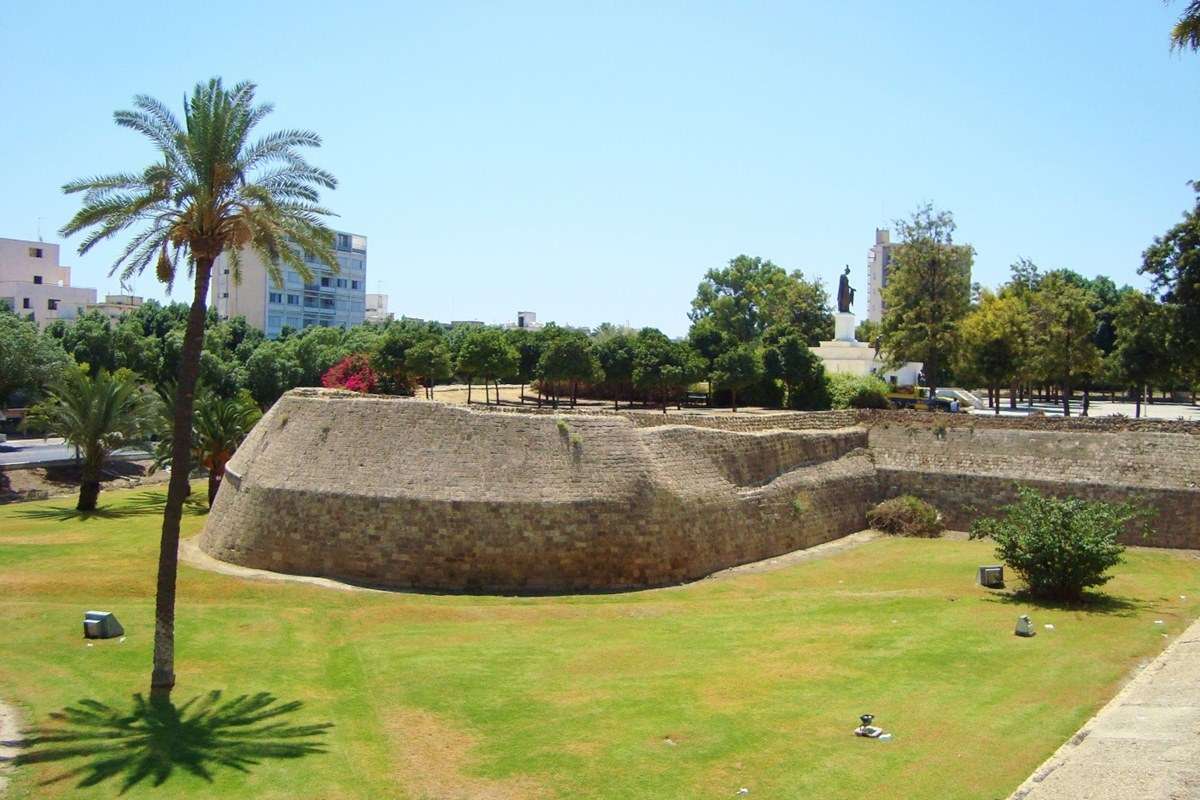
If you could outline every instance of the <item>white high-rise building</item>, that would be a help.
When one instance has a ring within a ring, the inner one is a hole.
[[[0,302],[22,317],[31,315],[41,328],[56,319],[73,320],[85,313],[88,306],[96,303],[96,289],[71,286],[71,268],[59,264],[60,247],[56,244],[33,241],[0,238]]]
[[[881,290],[888,284],[888,273],[892,258],[893,245],[890,241],[890,231],[877,228],[875,232],[875,244],[870,249],[868,255],[868,319],[873,322],[879,322],[886,311]]]
[[[304,258],[312,273],[312,282],[306,282],[298,272],[284,264],[279,265],[283,280],[279,287],[272,281],[265,263],[251,250],[242,250],[240,266],[241,282],[234,283],[227,256],[223,253],[214,264],[211,285],[211,304],[222,318],[245,317],[248,323],[261,329],[270,338],[276,338],[285,326],[298,330],[314,326],[346,328],[363,323],[365,316],[367,241],[365,236],[339,232],[335,236],[336,257],[340,268],[338,274],[331,271],[306,252]]]
[[[384,324],[394,319],[394,315],[388,311],[388,295],[380,293],[367,293],[365,296],[365,321],[377,324]]]

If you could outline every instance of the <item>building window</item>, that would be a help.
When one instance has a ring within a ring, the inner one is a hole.
[[[26,297],[27,298],[23,298],[23,309],[31,309],[31,302],[30,298]]]
[[[321,277],[320,282],[321,287],[331,287],[331,279],[328,277]]]
[[[230,270],[227,268],[226,267],[223,271],[224,276],[225,275],[229,275],[230,274]]]
[[[322,298],[321,303],[321,308],[334,308],[334,300],[327,298]]]
[[[269,302],[278,304],[283,302],[283,298],[282,293],[273,292],[269,293]]]
[[[32,247],[28,249],[29,256],[35,258],[43,258],[44,254],[43,248]]]
[[[229,293],[227,292],[223,292],[222,294],[222,298],[225,299],[226,299],[229,297]]]
[[[350,250],[352,246],[352,240],[350,235],[338,233],[337,236],[337,241],[336,246],[338,250]]]
[[[291,294],[287,294],[287,305],[299,305],[300,299],[299,295]]]
[[[43,283],[43,277],[39,275],[33,275],[33,283],[39,285]]]
[[[351,288],[356,290],[360,288],[360,281],[356,280],[352,280],[351,283]]]
[[[57,310],[59,301],[60,300],[51,298],[47,300],[47,308],[52,311]]]
[[[341,278],[336,279],[336,284],[337,288],[347,288],[347,279]]]

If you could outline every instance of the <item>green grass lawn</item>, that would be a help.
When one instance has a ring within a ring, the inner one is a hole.
[[[1090,612],[1029,607],[973,585],[975,566],[991,561],[991,546],[976,542],[889,539],[772,572],[743,574],[679,588],[628,594],[549,598],[510,598],[347,592],[297,584],[246,580],[180,567],[175,708],[141,707],[133,696],[149,682],[154,587],[161,493],[137,490],[104,494],[101,514],[79,519],[68,500],[0,507],[0,696],[18,706],[26,723],[42,728],[9,790],[17,798],[157,797],[486,799],[525,798],[728,798],[746,786],[754,798],[1003,798],[1110,696],[1135,665],[1158,652],[1200,612],[1200,561],[1181,553],[1132,551],[1107,589],[1115,601]],[[129,638],[87,645],[81,636],[81,613],[96,608],[116,611]],[[896,736],[889,744],[857,739],[849,734],[863,711]],[[1040,635],[1030,640],[1011,635],[1017,614],[1032,613]],[[185,517],[185,535],[198,532],[205,518],[196,508]]]

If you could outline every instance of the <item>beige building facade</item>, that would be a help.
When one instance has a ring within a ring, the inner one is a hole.
[[[114,323],[118,322],[122,317],[137,310],[143,303],[143,297],[124,294],[112,295],[105,295],[104,301],[96,303],[87,307],[87,312],[97,311],[101,313]]]
[[[60,247],[56,244],[35,241],[0,238],[0,302],[22,317],[31,315],[41,328],[56,320],[73,320],[85,313],[88,307],[96,303],[96,292],[94,288],[76,287],[71,285],[71,268],[60,264]]]
[[[262,330],[270,338],[278,337],[285,327],[298,331],[313,326],[347,328],[361,323],[365,320],[367,240],[365,236],[337,231],[335,235],[336,256],[340,269],[337,273],[328,270],[310,254],[304,254],[305,261],[312,274],[310,282],[286,264],[279,265],[282,281],[277,285],[271,277],[266,264],[251,250],[241,252],[241,281],[235,281],[227,254],[223,254],[215,261],[210,288],[210,303],[222,320],[242,316],[249,324]]]
[[[887,285],[894,246],[890,240],[890,232],[885,229],[875,229],[875,243],[868,252],[868,319],[873,322],[880,322],[886,310],[882,295],[883,288]]]

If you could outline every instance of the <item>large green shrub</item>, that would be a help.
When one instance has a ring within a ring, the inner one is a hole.
[[[941,516],[933,506],[913,495],[903,495],[882,502],[867,512],[866,519],[871,528],[895,535],[930,538],[939,536],[944,529]]]
[[[833,409],[862,408],[876,408],[885,409],[891,407],[886,395],[890,389],[884,381],[874,375],[860,376],[843,373],[828,373],[829,393]]]
[[[995,541],[997,556],[1023,579],[1034,596],[1055,600],[1078,600],[1086,588],[1105,584],[1112,577],[1104,573],[1120,562],[1124,547],[1117,539],[1130,521],[1144,514],[1132,504],[1115,504],[1071,498],[1063,499],[1044,496],[1030,487],[1018,487],[1018,500],[1002,508],[999,517],[978,519],[972,526],[970,536],[974,539],[989,537]]]

